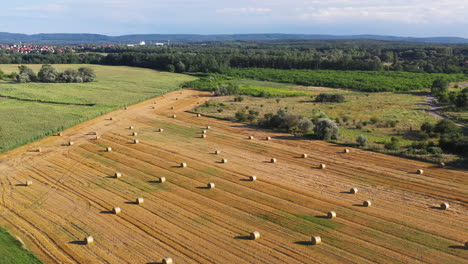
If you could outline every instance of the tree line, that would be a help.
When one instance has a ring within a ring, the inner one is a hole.
[[[417,45],[397,43],[393,46],[387,42],[381,42],[376,46],[366,46],[364,42],[324,42],[320,45],[311,45],[306,42],[302,43],[283,41],[279,42],[239,42],[235,43],[211,42],[204,45],[197,43],[187,43],[161,47],[150,46],[134,47],[121,46],[103,47],[76,47],[74,52],[53,53],[49,52],[23,54],[6,51],[0,52],[0,63],[6,63],[27,64],[31,63],[64,64],[89,63],[94,64],[135,66],[173,72],[210,72],[222,73],[231,68],[253,68],[335,70],[388,71],[422,72],[431,73],[468,73],[468,45]]]

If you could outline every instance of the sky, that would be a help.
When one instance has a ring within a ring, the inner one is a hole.
[[[34,34],[39,33],[93,33],[109,35],[146,34],[224,34],[269,33],[319,34],[342,35],[369,34],[420,37],[447,36],[468,37],[468,0],[269,0],[207,0],[201,1],[187,0],[23,0],[21,1],[3,1],[0,10],[0,31],[4,32]]]

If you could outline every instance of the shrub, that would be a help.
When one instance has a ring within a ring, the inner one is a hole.
[[[390,142],[388,142],[384,145],[385,149],[392,150],[399,150],[400,146],[400,143],[398,138],[394,137],[392,137]]]
[[[88,67],[80,67],[78,70],[79,77],[81,77],[83,82],[90,82],[94,81],[96,77],[95,73],[93,69]]]
[[[425,133],[430,134],[434,129],[434,125],[433,125],[427,121],[422,124],[420,129],[422,130],[420,131],[427,132]]]
[[[37,80],[37,76],[32,69],[26,66],[22,65],[20,65],[19,67],[18,65],[19,73],[17,81],[22,83],[26,82],[33,82]]]
[[[271,114],[272,113],[266,114],[264,119],[260,124],[265,127],[276,128],[285,130],[289,130],[297,128],[298,123],[301,118],[299,115],[292,114],[290,113],[285,109],[280,108],[275,115]]]
[[[313,125],[312,121],[306,118],[301,118],[298,122],[297,129],[298,133],[304,135],[312,131],[313,127]]]
[[[238,96],[233,99],[235,103],[236,102],[240,102],[244,101],[244,97],[240,96]]]
[[[439,147],[430,147],[427,149],[428,153],[430,153],[435,155],[438,154],[442,154],[443,152],[441,148]]]
[[[461,132],[461,128],[451,121],[446,119],[441,119],[434,127],[433,131],[442,134],[446,134],[459,133]]]
[[[328,140],[332,139],[334,140],[339,139],[340,136],[338,127],[335,122],[327,118],[326,119],[322,119],[318,121],[315,125],[314,132],[316,136],[320,139],[324,140]]]
[[[375,117],[371,117],[373,118],[370,118],[369,122],[372,124],[375,124],[379,122],[379,118]]]
[[[366,147],[368,145],[368,141],[367,137],[363,135],[359,135],[356,140],[356,143],[357,141],[359,147]]]
[[[59,74],[59,73],[55,68],[48,64],[44,64],[46,65],[43,65],[38,73],[38,79],[40,82],[53,83],[57,82],[57,81]]]
[[[317,102],[337,102],[339,103],[344,102],[344,96],[340,94],[328,94],[322,93],[318,95],[315,100]]]
[[[215,96],[220,96],[235,95],[239,94],[239,87],[235,85],[229,84],[223,84],[215,88],[214,93]]]

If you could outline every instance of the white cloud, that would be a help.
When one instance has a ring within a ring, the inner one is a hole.
[[[272,12],[272,9],[270,8],[266,8],[245,7],[241,8],[227,8],[219,9],[215,10],[216,13],[225,14],[229,14],[233,15],[240,14],[263,14]]]

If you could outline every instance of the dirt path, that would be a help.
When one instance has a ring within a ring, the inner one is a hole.
[[[7,153],[0,156],[0,223],[24,240],[27,245],[47,263],[159,263],[163,257],[171,256],[175,263],[464,263],[468,255],[461,247],[468,236],[468,172],[439,167],[431,164],[354,149],[345,155],[341,147],[322,141],[297,140],[287,134],[245,127],[235,123],[202,117],[185,112],[211,98],[209,93],[186,90],[176,92],[110,113],[68,129],[62,137],[50,137]],[[324,244],[314,246],[309,244],[311,234],[321,235]],[[87,246],[81,242],[86,235],[93,235],[95,244]],[[258,241],[248,240],[248,234],[255,230],[262,234]],[[324,218],[331,209],[339,216],[334,220]],[[439,210],[440,202],[450,202],[450,210]],[[119,215],[112,214],[111,209],[117,205],[123,210]],[[143,197],[146,203],[139,205],[133,203],[137,197]],[[364,200],[372,200],[372,207],[360,207]],[[355,196],[347,192],[352,186],[360,190]],[[205,188],[210,181],[217,185],[213,190]],[[259,179],[253,182],[246,179],[255,174]],[[33,186],[23,186],[26,180],[33,180]],[[113,178],[115,171],[124,175],[119,179]],[[416,169],[424,169],[424,175],[416,174]],[[328,165],[326,169],[317,169],[321,163]],[[187,169],[179,167],[182,162],[188,163]],[[161,184],[158,177],[164,177],[168,180]],[[303,153],[309,154],[308,159],[300,158]],[[39,147],[42,152],[29,152]],[[112,152],[105,152],[106,147],[112,147]],[[276,158],[278,163],[271,163],[270,158]],[[217,156],[213,151],[217,149],[222,151]],[[207,137],[201,138],[203,128]],[[70,141],[75,143],[71,146],[65,145]]]

